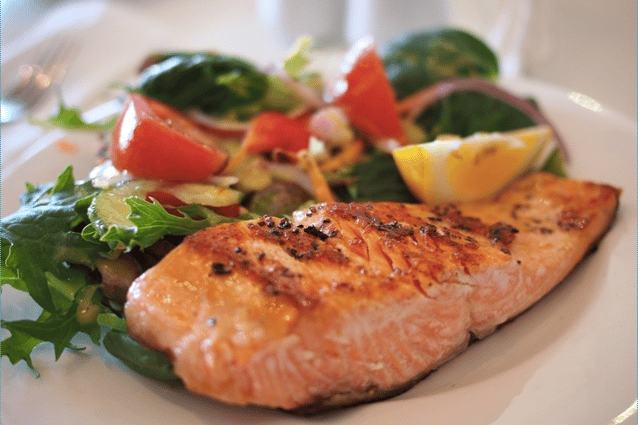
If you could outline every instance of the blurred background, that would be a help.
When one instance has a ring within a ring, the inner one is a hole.
[[[299,35],[308,34],[314,37],[317,47],[329,51],[343,49],[365,34],[372,34],[380,46],[401,33],[445,26],[455,26],[469,30],[482,37],[499,53],[503,77],[521,76],[545,82],[585,94],[633,119],[637,119],[637,2],[622,0],[607,2],[596,0],[335,0],[316,1],[312,0],[184,0],[180,1],[160,0],[2,0],[2,61],[3,65],[47,34],[68,27],[82,30],[85,58],[94,55],[127,65],[127,60],[141,56],[146,49],[164,47],[217,49],[266,61],[281,56]],[[144,28],[142,36],[126,28]],[[118,63],[109,63],[115,72]]]

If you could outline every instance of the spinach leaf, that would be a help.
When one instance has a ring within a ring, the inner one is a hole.
[[[377,150],[370,158],[357,164],[355,164],[351,172],[351,176],[355,178],[356,182],[350,193],[353,201],[359,202],[368,201],[380,202],[385,201],[395,202],[414,203],[418,202],[406,186],[399,172],[391,155]]]
[[[560,177],[567,177],[568,175],[561,150],[558,148],[554,148],[543,165],[541,169],[542,171],[546,171]]]
[[[438,102],[431,107],[424,110],[415,122],[427,131],[429,140],[433,140],[438,134],[453,134],[465,137],[478,132],[502,132],[535,125],[534,121],[527,115],[504,102],[486,94],[477,92],[466,91],[454,93]]]
[[[170,361],[162,353],[143,346],[131,338],[128,334],[115,330],[111,330],[105,336],[103,340],[103,345],[108,352],[121,361],[131,369],[145,376],[160,380],[169,381],[179,380],[174,373]]]
[[[388,76],[396,92],[396,96],[401,99],[425,87],[443,79],[473,77],[478,77],[492,80],[496,78],[499,72],[498,60],[494,52],[482,41],[473,35],[459,29],[444,29],[401,36],[380,49]]]
[[[268,84],[266,75],[257,70],[254,65],[240,58],[205,52],[185,52],[171,56],[146,68],[141,75],[138,91],[145,95],[154,98],[181,110],[196,109],[208,114],[222,116],[230,112],[242,115],[252,112],[250,108],[266,94]]]

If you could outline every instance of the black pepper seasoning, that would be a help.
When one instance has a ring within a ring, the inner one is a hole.
[[[212,270],[214,274],[221,275],[231,274],[231,269],[226,267],[223,263],[217,262],[216,262],[212,264]]]

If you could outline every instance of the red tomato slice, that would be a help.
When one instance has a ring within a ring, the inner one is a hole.
[[[208,207],[218,214],[227,217],[236,217],[240,216],[241,209],[240,204],[234,204],[230,205],[221,207]]]
[[[282,114],[274,112],[265,112],[258,115],[252,120],[248,131],[243,140],[243,147],[247,153],[255,153],[270,152],[277,149],[290,152],[296,152],[307,148],[309,143],[310,133],[307,129],[308,117],[292,118]]]
[[[175,196],[169,193],[159,190],[158,190],[147,193],[145,199],[147,202],[151,202],[153,198],[158,201],[162,206],[170,208],[176,208],[182,206],[186,206],[187,204]]]
[[[148,178],[169,181],[200,181],[222,170],[228,157],[226,152],[214,146],[202,144],[209,141],[189,118],[180,112],[166,105],[138,94],[130,94],[113,130],[110,148],[110,157],[116,169],[125,170],[137,178]]]
[[[329,101],[343,108],[352,125],[361,131],[374,141],[385,139],[395,139],[402,145],[406,144],[406,139],[397,110],[394,91],[386,75],[384,67],[371,38],[366,38],[357,42],[346,57],[348,62],[347,69],[328,94]]]

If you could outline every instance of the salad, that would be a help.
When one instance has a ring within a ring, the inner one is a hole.
[[[472,35],[455,28],[403,36],[380,49],[369,39],[359,41],[347,54],[338,77],[331,82],[309,68],[312,40],[302,38],[282,62],[264,70],[245,59],[212,52],[160,52],[151,54],[140,66],[138,79],[124,90],[121,113],[103,123],[85,123],[78,110],[61,105],[58,115],[46,121],[33,120],[34,124],[107,133],[109,142],[88,179],[78,180],[70,166],[54,182],[42,185],[27,184],[18,212],[2,220],[2,284],[27,293],[43,309],[37,319],[1,322],[11,335],[2,341],[2,352],[13,364],[24,360],[35,372],[30,353],[43,342],[52,343],[56,360],[67,350],[82,350],[72,342],[76,334],[85,333],[132,369],[154,379],[176,380],[169,362],[163,354],[144,347],[128,336],[123,309],[129,284],[181,242],[184,237],[208,226],[264,216],[285,216],[302,207],[316,202],[457,202],[491,196],[519,176],[535,168],[563,175],[566,156],[559,136],[532,99],[520,99],[493,84],[499,75],[497,57],[484,43]]]

